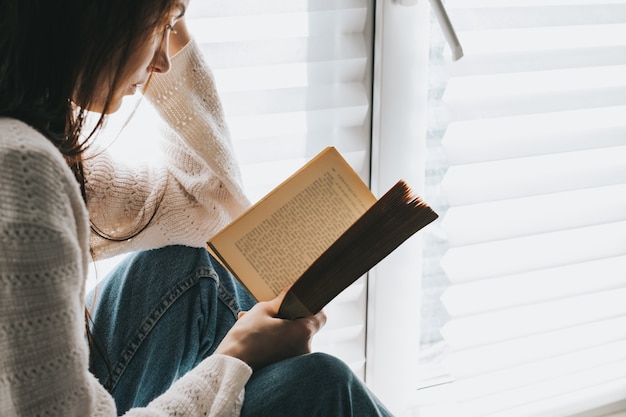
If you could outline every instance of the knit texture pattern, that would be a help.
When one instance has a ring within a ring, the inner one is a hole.
[[[88,214],[75,179],[57,149],[37,131],[17,120],[0,117],[0,416],[48,417],[53,416],[117,416],[114,401],[88,370],[88,352],[84,332],[84,300],[90,240],[101,257],[137,249],[157,247],[172,243],[203,246],[207,238],[226,224],[247,205],[211,74],[202,61],[196,44],[192,43],[172,59],[173,71],[154,78],[148,94],[170,127],[165,151],[168,157],[165,167],[137,170],[117,165],[105,154],[95,152],[86,169],[88,200],[92,221],[111,235],[131,232],[154,213],[154,217],[146,229],[129,241],[113,242],[90,235]],[[179,380],[165,393],[145,408],[129,410],[127,416],[237,416],[242,404],[245,384],[252,372],[241,360],[215,354]]]
[[[91,243],[99,260],[122,252],[180,244],[203,247],[208,239],[250,206],[242,187],[239,166],[235,157],[213,76],[203,59],[198,45],[193,41],[172,58],[172,68],[167,74],[154,74],[149,84],[146,96],[164,119],[162,149],[167,162],[165,166],[146,166],[141,169],[135,166],[124,166],[109,157],[96,146],[90,152],[95,156],[86,160],[88,205],[92,224],[113,240],[106,240],[92,234]],[[132,237],[121,244],[114,241]]]

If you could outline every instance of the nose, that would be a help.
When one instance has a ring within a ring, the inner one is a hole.
[[[171,63],[168,51],[168,47],[167,42],[162,42],[161,46],[156,50],[153,60],[151,64],[151,68],[153,72],[164,73],[168,72],[171,66]]]

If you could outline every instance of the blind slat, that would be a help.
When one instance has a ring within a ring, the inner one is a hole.
[[[447,0],[446,6],[451,10],[462,7],[467,8],[485,8],[520,7],[524,6],[527,7],[556,6],[590,5],[597,4],[597,2],[593,0]],[[607,5],[624,4],[624,0],[602,0],[602,6]]]
[[[620,366],[620,363],[626,362],[626,339],[615,343],[605,344],[597,347],[545,359],[514,367],[509,367],[490,373],[483,373],[474,377],[457,380],[455,384],[455,389],[458,393],[457,398],[461,402],[477,398],[523,388],[566,375],[612,365]],[[606,379],[600,379],[601,382],[613,380],[613,375],[605,375]]]
[[[442,266],[447,274],[454,281],[481,279],[506,275],[582,262],[592,260],[620,256],[626,253],[626,221],[527,236],[523,237],[451,248],[442,258]]]
[[[325,129],[329,138],[333,138],[333,129],[359,127],[366,123],[369,109],[366,105],[356,105],[352,107],[339,107],[319,110],[295,111],[274,114],[252,115],[238,117],[234,116],[230,117],[230,129],[235,141],[259,138],[281,137],[287,135],[297,135],[306,134],[311,131],[317,131]]]
[[[243,115],[252,115],[295,112],[302,111],[311,111],[327,109],[337,109],[353,107],[363,107],[367,108],[368,104],[367,92],[361,83],[344,83],[332,85],[317,85],[313,88],[304,87],[254,91],[226,93],[222,95],[225,110],[230,117],[239,117]]]
[[[448,288],[441,299],[447,307],[448,313],[454,316],[467,315],[558,299],[587,293],[591,293],[626,287],[626,256],[617,257],[572,264],[560,267],[540,270],[459,284]],[[492,296],[497,293],[497,297]]]
[[[255,0],[214,0],[210,2],[193,2],[192,6],[195,14],[199,16],[208,17],[233,16],[238,16],[243,14],[252,15],[275,13],[288,13],[312,11],[357,8],[366,8],[371,6],[368,0],[317,0],[314,2],[307,0],[266,0],[262,2]]]
[[[352,9],[326,10],[318,11],[305,11],[298,13],[262,14],[256,15],[242,15],[230,17],[200,18],[190,21],[189,26],[195,37],[199,43],[211,43],[232,42],[252,40],[256,42],[264,40],[314,36],[331,33],[344,33],[349,32],[362,33],[365,27],[367,16],[367,7],[360,7]]]
[[[568,1],[551,5],[547,2],[540,4],[529,2],[514,4],[508,4],[500,3],[481,6],[472,2],[448,5],[450,12],[450,17],[455,23],[455,27],[461,31],[471,31],[476,28],[480,28],[480,30],[507,29],[523,27],[560,26],[570,25],[617,24],[622,23],[626,14],[626,5],[621,2],[610,3],[604,2],[604,7],[600,8],[592,2],[573,2]]]
[[[614,318],[626,315],[626,305],[623,301],[626,294],[626,287],[620,289],[554,300],[547,302],[524,306],[499,310],[497,314],[485,313],[468,316],[455,317],[443,327],[442,332],[450,346],[454,349],[504,341],[537,333],[551,331],[604,319]]]
[[[548,332],[536,333],[517,338],[499,342],[468,347],[464,346],[451,347],[450,352],[442,361],[445,368],[454,371],[455,378],[464,378],[482,374],[495,372],[504,368],[517,366],[586,349],[590,349],[604,344],[615,343],[626,339],[626,317],[612,318],[568,327]],[[582,333],[586,337],[579,337]]]
[[[588,415],[588,416],[623,417],[623,413],[613,414],[605,414],[604,410],[609,409],[614,411],[623,410],[623,393],[626,389],[626,378],[617,378],[609,382],[595,384],[581,388],[566,386],[561,395],[555,393],[551,396],[545,397],[536,401],[529,401],[523,404],[519,404],[513,409],[509,409],[489,415],[489,417],[543,417],[547,415],[551,417],[564,417]],[[554,380],[551,384],[558,384],[560,380]]]
[[[518,413],[525,407],[536,402],[544,401],[556,408],[558,404],[562,404],[559,396],[581,391],[591,390],[598,385],[614,382],[618,382],[622,388],[626,389],[626,383],[623,377],[626,371],[626,361],[616,363],[573,374],[569,374],[529,386],[494,395],[477,398],[471,401],[464,402],[460,404],[464,416],[468,417],[481,416],[488,416],[493,417],[491,413],[503,413],[497,415],[508,416],[515,413],[516,408]]]
[[[449,168],[443,178],[442,185],[447,194],[450,205],[454,206],[512,198],[519,198],[537,194],[561,192],[579,188],[601,187],[615,184],[626,183],[626,166],[623,162],[626,158],[626,145],[605,148],[513,159],[471,164],[456,165]]]
[[[465,103],[475,100],[491,100],[529,96],[548,97],[552,94],[560,93],[565,94],[577,91],[585,91],[602,90],[606,88],[618,88],[626,85],[623,75],[626,71],[625,65],[603,67],[524,72],[505,74],[459,77],[449,81],[443,98],[450,107],[456,102]]]
[[[616,65],[597,68],[582,68],[468,76],[454,78],[449,81],[443,99],[453,120],[473,119],[479,117],[500,117],[516,114],[530,114],[540,112],[548,112],[617,105],[624,105],[626,101],[626,66]]]
[[[554,153],[626,145],[626,120],[623,116],[626,112],[626,106],[616,106],[570,111],[556,112],[486,119],[451,122],[442,137],[442,145],[449,163],[455,165]]]
[[[242,164],[247,165],[263,164],[277,159],[296,159],[308,154],[310,149],[316,149],[325,145],[333,145],[342,149],[344,154],[363,151],[362,138],[366,135],[365,126],[337,126],[330,132],[322,126],[322,128],[280,135],[276,132],[270,136],[264,136],[260,134],[247,138],[240,137],[234,144]],[[263,153],[253,152],[260,142],[269,149],[273,149],[271,153]]]
[[[502,200],[450,207],[441,223],[441,227],[446,233],[450,245],[454,247],[489,241],[495,241],[541,233],[570,229],[605,223],[618,222],[626,219],[626,183],[608,186],[578,189],[572,191],[542,194],[528,197]]]
[[[572,54],[577,54],[582,57],[591,52],[591,48],[623,47],[626,43],[624,36],[626,32],[626,24],[616,24],[609,26],[602,25],[551,27],[524,29],[510,29],[498,31],[481,30],[466,33],[463,39],[463,47],[473,53],[478,55],[515,54],[534,54],[546,51],[566,51]],[[460,67],[467,67],[460,62]],[[458,68],[454,73],[459,73]]]
[[[264,90],[303,87],[313,84],[330,84],[340,82],[345,83],[361,81],[365,75],[366,55],[353,59],[341,61],[329,61],[306,64],[302,63],[268,66],[263,67],[257,66],[215,71],[215,77],[218,82],[223,93],[246,91]]]
[[[360,34],[349,33],[333,34],[314,37],[307,37],[291,38],[261,41],[234,42],[214,44],[200,44],[201,49],[214,69],[240,67],[261,66],[290,64],[303,62],[310,63],[329,61],[341,62],[346,60],[361,59],[368,56],[368,51],[366,47],[366,42]]]

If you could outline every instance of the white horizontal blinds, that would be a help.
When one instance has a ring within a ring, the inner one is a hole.
[[[449,349],[443,364],[454,379],[452,387],[459,417],[567,416],[626,398],[626,1],[541,0],[448,0],[447,7],[464,48],[465,58],[446,67],[447,82],[440,114],[445,111],[449,123],[443,134],[441,145],[448,166],[440,185],[449,206],[440,222],[448,243],[441,265],[451,284],[441,298],[450,318],[441,331]]]
[[[254,202],[264,195],[326,146],[336,146],[365,181],[369,181],[372,18],[373,0],[273,0],[261,2],[254,0],[192,1],[189,10],[189,25],[214,72],[237,153],[241,163],[247,193]],[[344,359],[359,375],[364,376],[365,356],[365,282],[360,280],[325,309],[329,318],[326,326],[313,342],[315,350],[327,351]]]
[[[371,0],[268,1],[229,1],[191,3],[191,10],[198,19],[190,23],[215,73],[222,96],[235,145],[242,162],[249,193],[258,198],[325,146],[334,145],[348,158],[365,180],[369,178],[369,112],[371,76]]]

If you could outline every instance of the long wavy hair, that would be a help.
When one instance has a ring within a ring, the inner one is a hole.
[[[83,155],[91,139],[103,125],[126,62],[143,42],[155,33],[161,25],[165,26],[177,0],[0,0],[0,117],[12,117],[29,124],[49,139],[62,154],[81,187],[83,197],[86,202],[85,183],[83,172]],[[93,128],[86,132],[88,110],[102,94],[103,89],[108,92],[101,115]],[[89,313],[86,309],[85,314],[88,339],[91,347],[101,353],[89,327]]]
[[[161,25],[164,25],[177,0],[0,0],[0,111],[0,115],[17,118],[32,126],[49,139],[64,156],[84,191],[84,182],[82,170],[82,156],[91,138],[103,125],[124,65],[136,48]],[[104,88],[108,88],[108,94],[101,117],[90,132],[84,132],[88,110]]]

